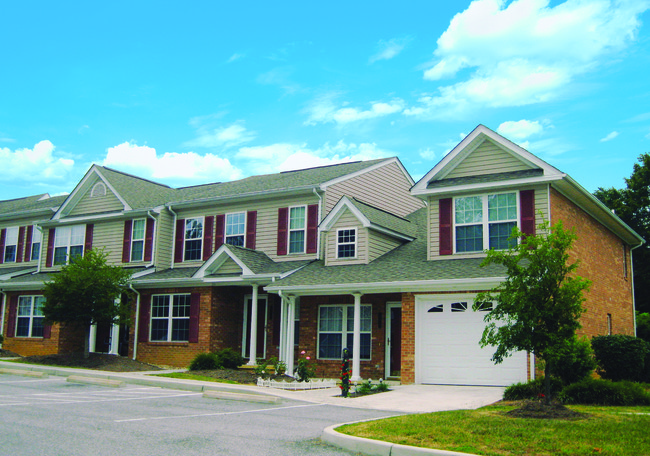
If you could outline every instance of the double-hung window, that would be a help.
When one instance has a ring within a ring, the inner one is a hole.
[[[12,262],[16,262],[17,253],[17,249],[19,228],[17,227],[6,228],[5,246],[4,249],[4,263]]]
[[[341,359],[343,348],[348,348],[353,357],[356,350],[353,346],[354,314],[354,305],[324,305],[319,307],[318,336],[318,359]],[[369,360],[371,357],[371,331],[372,325],[371,321],[372,307],[369,305],[361,305],[360,360]]]
[[[299,206],[289,208],[289,253],[292,254],[305,252],[305,242],[306,238],[305,234],[306,230],[306,206]]]
[[[246,214],[245,212],[240,212],[238,213],[234,213],[226,214],[225,231],[225,243],[230,245],[241,246],[245,246],[245,236]]]
[[[42,240],[42,233],[41,229],[36,226],[33,226],[32,235],[32,240],[30,256],[30,261],[38,260],[40,257],[40,252]]]
[[[142,261],[144,256],[145,227],[146,223],[146,219],[137,219],[133,221],[132,225],[131,248],[131,256],[130,261],[133,262]]]
[[[518,215],[517,206],[517,194],[513,192],[476,196],[460,197],[455,199],[454,209],[455,233],[455,244],[457,253],[468,252],[480,252],[487,248],[500,250],[509,248],[516,241],[510,238],[513,228],[517,226]]]
[[[54,247],[54,265],[63,265],[75,257],[83,255],[85,235],[85,225],[75,225],[75,226],[56,227]]]
[[[43,337],[43,322],[44,318],[42,312],[42,306],[45,300],[43,296],[19,296],[18,301],[16,324],[16,337]]]
[[[196,260],[200,260],[202,257],[203,224],[203,217],[198,218],[186,219],[185,224],[185,229],[184,238],[185,242],[184,247],[184,261]]]
[[[163,295],[153,295],[151,307],[151,327],[150,340],[157,342],[186,342],[189,340],[190,320],[190,294],[167,294]]]
[[[357,241],[356,228],[337,229],[337,258],[356,258],[356,243]]]

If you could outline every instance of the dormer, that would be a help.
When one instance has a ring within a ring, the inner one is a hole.
[[[325,249],[324,254],[325,266],[356,264],[367,264],[406,242],[414,241],[416,230],[412,223],[408,220],[355,199],[343,196],[324,220],[320,223],[319,230],[323,235]]]

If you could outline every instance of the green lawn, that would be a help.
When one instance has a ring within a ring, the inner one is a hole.
[[[344,426],[336,430],[342,433],[366,438],[377,439],[400,444],[485,455],[608,455],[635,456],[650,455],[650,407],[620,407],[570,406],[574,410],[589,414],[590,418],[574,421],[513,418],[503,414],[515,406],[498,404],[475,410],[466,410],[404,416]]]
[[[204,376],[182,372],[180,373],[151,374],[156,376],[172,378],[202,381],[207,381],[223,383],[232,384],[238,384],[238,382],[230,380],[214,378],[215,377]]]

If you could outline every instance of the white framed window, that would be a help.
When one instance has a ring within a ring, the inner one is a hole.
[[[306,206],[289,207],[289,234],[288,232],[289,240],[289,254],[305,253],[306,234]]]
[[[42,232],[40,228],[34,225],[32,231],[32,240],[30,256],[31,261],[37,260],[40,258],[40,254],[42,241]]]
[[[11,227],[6,229],[4,250],[3,254],[4,262],[7,263],[11,262],[15,262],[18,254],[17,249],[19,229],[18,227]]]
[[[240,212],[238,213],[234,213],[226,214],[225,229],[225,243],[230,245],[241,246],[245,246],[245,236],[246,216],[246,212]]]
[[[190,310],[191,294],[165,294],[163,295],[152,295],[151,310],[150,341],[159,342],[185,342],[189,341],[190,320]]]
[[[72,258],[83,255],[85,236],[85,225],[75,225],[75,226],[56,227],[54,247],[54,265],[65,265]]]
[[[44,318],[42,312],[42,306],[45,301],[44,296],[19,296],[18,301],[16,324],[16,337],[43,337],[43,322]]]
[[[319,307],[318,332],[318,359],[341,359],[343,348],[348,348],[353,358],[356,349],[353,345],[354,315],[354,305],[323,305]],[[371,354],[372,307],[368,305],[361,305],[360,360],[371,360]]]
[[[337,229],[337,258],[356,258],[357,254],[357,232],[356,228],[346,228],[342,229]]]
[[[203,227],[204,220],[203,217],[186,219],[185,223],[184,244],[184,261],[196,260],[200,260],[202,257]]]
[[[131,256],[130,261],[132,262],[143,261],[144,255],[145,231],[146,223],[146,219],[136,219],[132,222],[131,245]]]
[[[454,221],[455,249],[457,253],[468,252],[481,252],[487,248],[500,250],[509,248],[514,241],[508,240],[513,228],[517,226],[518,220],[518,197],[516,192],[503,193],[474,196],[458,197],[454,199]]]

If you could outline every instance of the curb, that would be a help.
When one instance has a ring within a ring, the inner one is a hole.
[[[75,375],[67,376],[67,382],[86,384],[90,384],[94,385],[112,387],[121,387],[125,385],[125,381],[107,379],[92,377],[87,377]]]
[[[5,374],[22,376],[40,378],[48,378],[48,374],[44,372],[38,371],[23,370],[15,369],[4,368],[0,368],[0,373],[5,373]]]
[[[261,403],[270,403],[272,404],[280,402],[280,398],[275,396],[266,396],[259,394],[236,393],[223,391],[220,390],[208,389],[203,392],[203,398],[209,398],[241,401]]]

